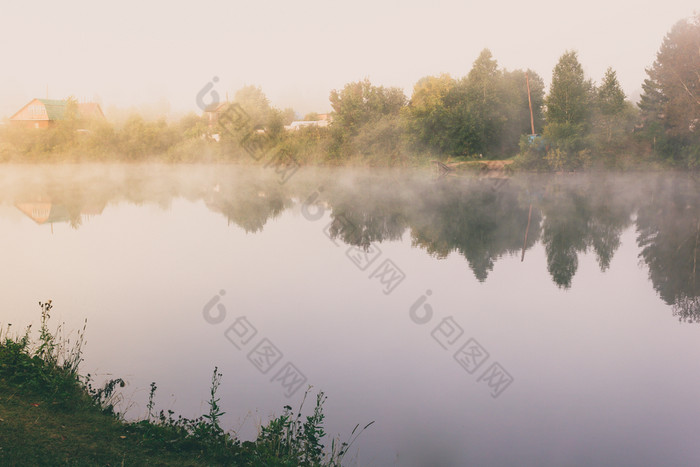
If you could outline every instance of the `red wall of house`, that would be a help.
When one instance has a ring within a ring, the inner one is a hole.
[[[11,120],[11,123],[13,126],[27,128],[46,128],[50,126],[53,122],[46,120],[29,121],[25,120],[24,121],[18,120]]]
[[[17,115],[13,116],[13,120],[47,120],[48,116],[45,107],[43,103],[37,99],[33,99],[30,103],[25,106]]]

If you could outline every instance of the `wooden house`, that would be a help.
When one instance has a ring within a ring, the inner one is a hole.
[[[206,119],[210,128],[213,128],[222,112],[227,108],[229,102],[217,102],[211,104],[204,109],[203,115]]]
[[[63,120],[65,117],[68,100],[40,99],[35,98],[23,107],[9,119],[13,125],[35,128],[46,128],[57,121]],[[95,103],[77,103],[78,117],[88,119],[104,119],[105,117],[99,104]]]

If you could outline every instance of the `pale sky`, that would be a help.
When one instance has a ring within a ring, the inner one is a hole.
[[[34,97],[45,97],[48,84],[49,98],[64,98],[71,95],[88,100],[98,98],[105,109],[112,107],[149,106],[167,102],[174,113],[197,111],[196,94],[216,76],[219,80],[213,88],[223,97],[248,84],[260,85],[275,107],[293,107],[298,113],[330,111],[328,97],[330,90],[367,76],[373,84],[402,87],[410,98],[413,85],[421,77],[446,72],[457,78],[467,74],[482,48],[489,48],[502,68],[534,68],[548,84],[554,64],[566,49],[576,49],[588,76],[599,82],[607,66],[613,66],[626,93],[636,96],[665,34],[675,22],[698,10],[697,0],[636,1],[596,0],[571,3],[560,0],[457,1],[447,0],[417,1],[317,0],[198,1],[180,5],[172,1],[125,0],[110,3],[90,1],[47,1],[19,2],[4,0],[0,10],[0,118],[9,116]]]

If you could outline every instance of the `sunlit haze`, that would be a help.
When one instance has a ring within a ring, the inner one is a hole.
[[[692,15],[698,4],[690,0],[619,2],[597,0],[573,3],[550,0],[494,2],[452,1],[339,1],[335,0],[269,1],[199,1],[184,5],[176,2],[126,0],[119,2],[4,2],[0,15],[0,59],[4,66],[0,78],[0,118],[8,117],[34,97],[64,98],[72,95],[84,100],[97,100],[105,108],[148,108],[174,115],[198,110],[194,99],[198,91],[217,76],[217,92],[223,96],[249,84],[261,86],[274,107],[292,107],[299,113],[330,110],[328,99],[330,90],[366,77],[378,85],[402,87],[409,96],[414,83],[423,76],[447,72],[458,78],[466,74],[481,50],[489,47],[500,66],[508,69],[531,68],[549,82],[554,64],[566,49],[576,49],[588,77],[599,82],[607,66],[613,66],[627,95],[636,98],[645,75],[644,69],[652,64],[662,39],[676,21]]]

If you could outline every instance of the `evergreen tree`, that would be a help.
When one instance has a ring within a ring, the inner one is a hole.
[[[647,131],[655,137],[660,136],[662,140],[661,151],[675,159],[691,155],[694,162],[700,162],[700,15],[679,21],[665,37],[652,67],[646,70],[649,78],[644,82],[643,93],[639,104]]]
[[[464,81],[467,99],[467,108],[477,126],[479,137],[477,144],[473,148],[473,152],[485,153],[492,155],[498,146],[505,121],[505,117],[502,113],[502,94],[499,89],[503,74],[498,68],[498,64],[488,49],[484,49],[474,63],[472,68]]]
[[[549,94],[546,99],[547,113],[547,123],[544,134],[565,151],[578,151],[584,147],[583,137],[587,136],[593,86],[590,80],[586,80],[583,69],[575,51],[567,51],[560,58],[554,69]]]
[[[610,66],[606,72],[602,83],[597,91],[597,102],[600,115],[598,122],[604,133],[606,141],[610,142],[614,132],[622,126],[623,113],[626,107],[626,97],[618,82],[616,73]]]
[[[643,81],[642,88],[643,92],[641,96],[638,105],[645,125],[648,124],[660,122],[663,114],[663,109],[666,104],[666,100],[661,90],[659,83],[655,80],[648,78]],[[647,74],[651,73],[651,69],[647,69]]]

